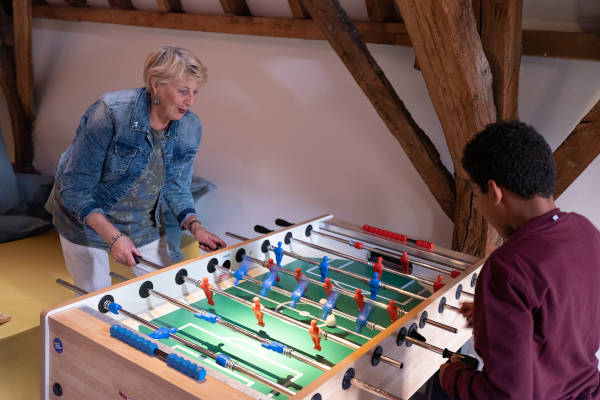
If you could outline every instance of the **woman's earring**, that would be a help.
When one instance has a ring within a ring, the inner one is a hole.
[[[155,105],[159,105],[160,103],[160,101],[158,97],[156,95],[153,99],[153,104]]]

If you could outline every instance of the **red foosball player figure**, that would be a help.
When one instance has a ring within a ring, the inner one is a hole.
[[[382,257],[378,257],[376,262],[373,264],[373,268],[374,272],[378,273],[378,276],[380,280],[382,276],[383,268]]]
[[[319,334],[320,332],[319,326],[318,328],[317,324],[317,320],[313,319],[312,321],[311,319],[311,325],[309,329],[309,333],[313,341],[315,350],[321,351],[320,341],[321,339]]]
[[[263,321],[263,313],[261,310],[260,298],[256,297],[252,300],[254,301],[254,306],[253,304],[252,309],[257,319],[257,321],[258,325],[264,327],[265,325]]]
[[[273,261],[273,259],[269,259],[266,266],[275,276],[276,280],[276,282],[280,282],[280,279],[278,275],[278,269],[279,267]]]
[[[294,276],[297,282],[298,283],[299,283],[303,276],[303,274],[301,270],[302,269],[298,267],[297,266],[296,271]]]
[[[438,281],[434,282],[434,292],[436,292],[444,286],[444,285],[443,281],[442,283],[443,277],[442,275],[438,275],[437,280]]]
[[[324,283],[323,286],[324,289],[328,297],[332,294],[331,293],[333,286],[329,278],[326,278]]]
[[[354,298],[357,304],[360,313],[362,310],[364,306],[364,296],[360,288],[357,288],[355,293]]]
[[[407,255],[407,252],[403,252],[403,253],[400,260],[402,267],[403,273],[405,274],[409,274],[410,272],[410,266],[409,259]]]
[[[215,304],[213,298],[213,293],[210,289],[210,284],[207,277],[204,277],[201,284],[200,283],[200,287],[204,292],[206,297],[209,304],[209,305],[214,306]]]
[[[387,311],[390,317],[392,323],[394,323],[398,318],[398,309],[395,303],[392,299],[390,299],[387,307]]]

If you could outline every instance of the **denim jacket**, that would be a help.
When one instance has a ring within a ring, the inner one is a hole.
[[[46,207],[52,215],[58,206],[55,197],[82,225],[90,213],[106,214],[129,190],[149,164],[153,151],[150,129],[150,96],[145,88],[107,92],[87,109],[80,122],[74,141],[61,156],[55,175],[55,187]],[[193,199],[190,190],[194,161],[201,139],[201,125],[198,117],[188,110],[180,120],[172,120],[165,134],[166,142],[164,147],[165,167],[165,179],[159,197],[159,203],[166,202],[182,227],[183,221],[195,212]]]

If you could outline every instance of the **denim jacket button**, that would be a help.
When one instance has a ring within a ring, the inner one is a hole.
[[[134,121],[133,126],[134,128],[138,128],[139,123],[136,121]]]

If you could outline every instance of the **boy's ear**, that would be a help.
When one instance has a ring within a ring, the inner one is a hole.
[[[494,180],[490,179],[487,183],[489,196],[492,201],[494,205],[498,205],[502,201],[503,195],[502,191],[500,187]]]

